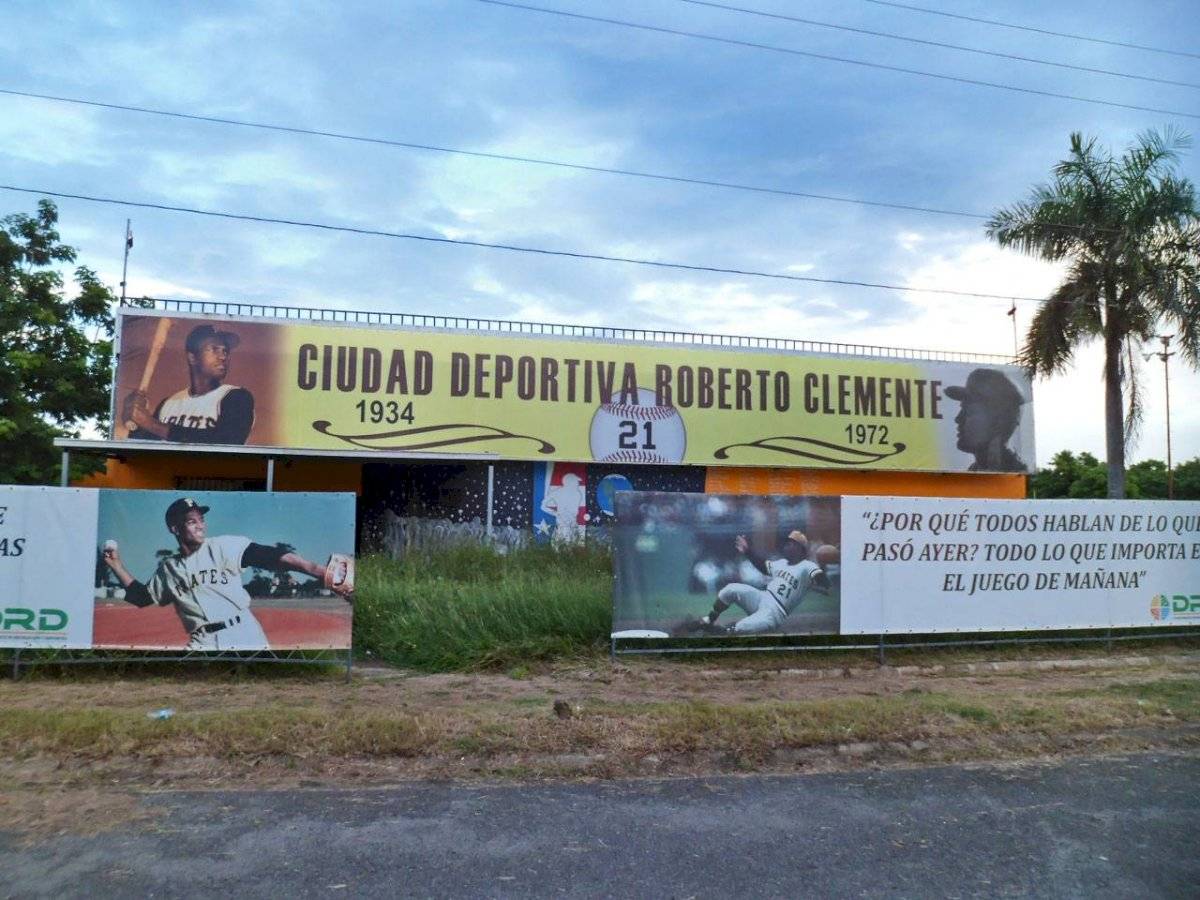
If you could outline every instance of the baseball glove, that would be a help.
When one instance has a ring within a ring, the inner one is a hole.
[[[344,597],[348,597],[353,593],[355,584],[355,561],[353,557],[348,555],[333,553],[326,564],[324,575],[324,586],[338,594]]]

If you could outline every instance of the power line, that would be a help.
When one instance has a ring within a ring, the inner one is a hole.
[[[912,204],[866,199],[773,187],[619,168],[590,165],[565,161],[465,149],[299,127],[189,113],[79,98],[0,88],[0,95],[4,95],[192,121],[370,144],[410,150],[425,151],[492,160],[544,166],[591,173],[621,176],[697,186],[721,188],[762,194],[823,201],[980,220],[991,219],[987,214]],[[1067,223],[1047,223],[1070,229],[1081,229],[1078,225]]]
[[[227,118],[10,89],[0,88],[0,95],[4,95],[215,124],[318,137],[421,151],[425,151],[493,160],[545,166],[577,171],[614,175],[707,187],[712,187],[781,196],[985,220],[990,217],[985,214],[912,204],[872,200],[836,195],[628,169],[590,165],[549,159],[458,148],[253,121]]]
[[[778,20],[912,43],[941,48],[1089,73],[1175,86],[1200,89],[1200,83],[1180,81],[1062,62],[983,49],[852,26],[821,21],[703,0],[677,0],[683,3]]]
[[[859,287],[901,292],[933,294],[995,300],[1041,302],[1041,298],[934,288],[914,287],[849,279],[838,279],[635,258],[584,252],[541,248],[329,224],[303,220],[278,218],[72,193],[0,184],[0,189],[22,193],[119,206],[189,214],[222,219],[303,227],[321,230],[440,244],[462,246],[575,259],[626,264],[655,268],[742,276],[796,282]]]
[[[722,44],[847,64],[952,82],[1058,99],[1157,114],[1200,119],[1200,114],[1117,102],[1012,85],[972,78],[935,73],[903,67],[735,39],[659,26],[650,25],[499,0],[475,0],[483,4],[612,25],[644,31],[707,41]]]
[[[1069,33],[976,17],[886,0],[863,0],[876,5],[890,7],[1005,28],[1082,41],[1145,51],[1200,59],[1200,54],[1094,37]]]

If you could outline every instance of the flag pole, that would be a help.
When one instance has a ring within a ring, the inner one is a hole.
[[[1016,315],[1017,309],[1016,303],[1014,299],[1007,315],[1012,318],[1014,345],[1014,359],[1020,356],[1017,321]]]
[[[131,220],[127,218],[126,228],[122,279],[120,284],[121,288],[120,306],[124,306],[126,302],[126,296],[127,274],[129,254],[131,248],[133,244],[133,238],[131,228]]]

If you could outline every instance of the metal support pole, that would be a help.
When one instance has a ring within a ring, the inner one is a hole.
[[[1159,338],[1163,345],[1163,351],[1161,355],[1164,365],[1164,377],[1166,413],[1167,447],[1167,465],[1168,499],[1174,500],[1173,483],[1173,471],[1171,437],[1169,381],[1169,369],[1168,360],[1172,353],[1167,351],[1172,335],[1164,335]]]
[[[1012,319],[1014,346],[1014,359],[1018,358],[1020,354],[1020,348],[1019,344],[1017,320],[1016,315],[1017,311],[1016,302],[1013,301],[1010,309],[1007,314]]]
[[[486,519],[486,533],[489,539],[492,537],[493,531],[494,507],[494,465],[489,463],[487,467]]]
[[[131,220],[127,218],[127,223],[124,246],[124,257],[122,274],[122,278],[120,283],[121,291],[120,304],[122,307],[126,305],[127,274],[129,254],[133,242],[131,228]]]
[[[881,667],[886,665],[885,646],[885,635],[881,633],[879,636],[878,655],[878,660]]]
[[[70,450],[64,449],[61,456],[60,487],[69,487],[69,476]]]
[[[14,649],[13,654],[13,661],[12,676],[14,681],[19,680],[20,668],[20,649]]]
[[[267,464],[266,483],[265,490],[268,492],[272,492],[274,488],[275,461],[273,457],[267,457]]]
[[[346,682],[350,683],[352,679],[353,649],[347,649],[346,654]]]

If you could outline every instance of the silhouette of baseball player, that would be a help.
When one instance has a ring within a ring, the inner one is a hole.
[[[956,417],[958,449],[974,455],[975,459],[968,471],[997,472],[1026,472],[1029,468],[1007,444],[1018,427],[1022,405],[1027,401],[1024,396],[1001,370],[980,368],[970,373],[964,386],[952,386],[945,389],[946,396],[961,403],[961,409]]]
[[[224,383],[229,371],[230,355],[240,342],[239,336],[229,331],[218,331],[211,323],[192,328],[185,341],[186,357],[189,374],[189,385],[166,398],[151,413],[147,393],[136,389],[125,398],[123,409],[124,421],[133,423],[136,427],[129,436],[134,439],[196,443],[245,444],[254,422],[254,398],[247,389]]]
[[[578,523],[578,510],[586,504],[586,493],[580,478],[571,472],[563,476],[562,485],[549,488],[541,506],[542,511],[556,517],[554,540],[568,543],[582,541],[585,533],[584,527]]]

